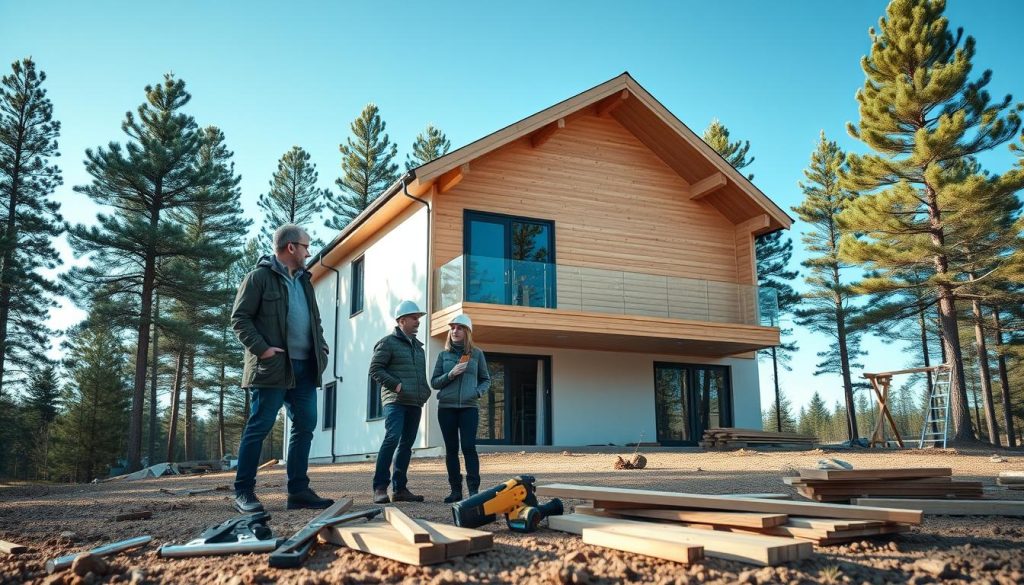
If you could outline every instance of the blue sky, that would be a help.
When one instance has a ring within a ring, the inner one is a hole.
[[[859,60],[870,49],[867,31],[885,11],[885,1],[559,2],[520,1],[493,8],[478,2],[202,2],[22,1],[0,0],[0,60],[6,73],[9,62],[31,55],[48,76],[47,87],[62,128],[60,147],[65,184],[56,192],[66,218],[73,223],[92,223],[99,209],[71,188],[89,182],[82,163],[85,149],[126,140],[119,127],[125,113],[143,102],[143,88],[170,72],[186,81],[193,98],[188,110],[201,125],[219,125],[235,155],[247,215],[257,219],[256,199],[265,189],[279,157],[294,144],[311,152],[323,187],[332,188],[340,172],[338,146],[348,135],[350,121],[371,101],[377,104],[403,159],[417,133],[429,122],[441,127],[456,148],[627,70],[698,134],[717,116],[736,138],[750,140],[755,183],[786,210],[801,201],[797,184],[822,129],[849,151],[863,151],[845,132],[845,123],[858,120],[854,93],[864,82]],[[1019,64],[1019,26],[1024,20],[1024,1],[951,0],[946,16],[978,40],[975,70],[993,69],[992,94],[1024,100],[1024,73]],[[830,404],[841,398],[839,377],[812,377],[816,350],[830,341],[795,328],[802,348],[780,380],[797,405],[818,389]],[[874,372],[908,364],[903,354],[869,338],[865,366]],[[1012,160],[1005,147],[983,159],[993,172],[1003,172]],[[54,313],[53,324],[64,327],[81,316],[67,305]],[[762,366],[762,396],[771,397],[770,368]],[[792,234],[800,261],[799,222]]]

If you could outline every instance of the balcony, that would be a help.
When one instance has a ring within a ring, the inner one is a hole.
[[[474,319],[474,337],[479,342],[688,355],[721,356],[738,354],[779,344],[777,298],[774,290],[748,285],[547,263],[462,255],[441,266],[435,273],[431,335],[444,334],[449,319],[463,311]]]

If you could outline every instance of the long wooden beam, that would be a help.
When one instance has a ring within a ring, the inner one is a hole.
[[[532,148],[538,148],[546,142],[559,130],[565,127],[565,118],[560,118],[555,121],[543,127],[531,136],[530,140]]]
[[[718,190],[725,186],[727,182],[726,178],[722,172],[718,172],[698,181],[690,186],[689,198],[692,200],[697,200]]]
[[[737,234],[750,234],[766,228],[770,226],[770,220],[767,214],[760,214],[736,225],[735,229]]]
[[[437,180],[438,192],[443,193],[448,192],[461,182],[466,174],[469,172],[469,162],[442,174]]]
[[[622,104],[629,98],[630,94],[628,90],[624,90],[616,95],[606,98],[597,104],[595,112],[598,117],[609,117],[612,111],[614,110]]]
[[[419,197],[429,192],[434,182],[433,180],[424,182],[417,178],[407,185],[408,192],[413,195]]]

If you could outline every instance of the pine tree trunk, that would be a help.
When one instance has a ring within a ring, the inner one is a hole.
[[[224,409],[226,385],[225,383],[226,371],[226,366],[222,360],[220,367],[220,377],[218,407],[218,426],[219,448],[219,457],[223,458],[226,453],[225,420]]]
[[[171,396],[171,410],[169,420],[167,450],[167,462],[175,462],[175,442],[177,430],[177,425],[179,405],[179,396],[183,377],[184,361],[184,351],[178,350],[176,360],[175,375],[172,387]]]
[[[155,286],[155,259],[151,249],[147,254],[144,264],[143,283],[141,294],[140,318],[138,328],[138,343],[136,351],[136,359],[132,402],[129,426],[127,457],[129,471],[135,471],[141,468],[141,450],[143,407],[146,387],[152,304]],[[151,226],[155,234],[158,221],[151,221]]]
[[[187,375],[185,387],[185,418],[184,445],[185,459],[188,461],[195,461],[194,426],[193,391],[195,382],[194,363],[194,351],[189,351],[187,362]]]
[[[157,429],[157,400],[159,357],[159,336],[158,325],[160,306],[160,295],[155,293],[152,341],[152,358],[150,378],[149,419],[149,435],[148,454],[150,466],[155,463],[155,456]]]
[[[847,340],[845,317],[840,306],[837,306],[836,314],[837,334],[837,339],[839,346],[844,393],[847,410],[847,427],[849,439],[852,445],[859,437],[855,408]]]
[[[978,359],[982,396],[989,439],[990,443],[996,446],[1001,446],[1000,432],[997,422],[992,391],[990,365],[988,358],[982,310],[980,304],[977,300],[972,300],[972,308],[974,320],[975,339],[977,345]],[[969,274],[970,280],[974,281],[974,274]]]
[[[776,418],[777,426],[777,432],[782,432],[781,398],[781,394],[778,373],[778,368],[776,346],[772,346],[771,350],[772,356],[774,388],[775,392]]]
[[[998,371],[1000,380],[1003,411],[1008,443],[1008,447],[1012,449],[1016,447],[1016,437],[1014,429],[1013,416],[1010,394],[1008,375],[1005,355],[997,349],[1003,345],[1002,336],[1002,330],[999,315],[1000,311],[999,307],[994,307],[992,312],[994,324],[994,336],[998,354]]]

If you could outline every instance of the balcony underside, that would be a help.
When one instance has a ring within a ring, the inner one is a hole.
[[[578,311],[464,302],[433,313],[431,320],[431,336],[441,336],[447,332],[449,320],[464,312],[472,318],[474,340],[482,345],[499,344],[675,355],[721,357],[745,353],[779,344],[779,329],[772,327]]]

